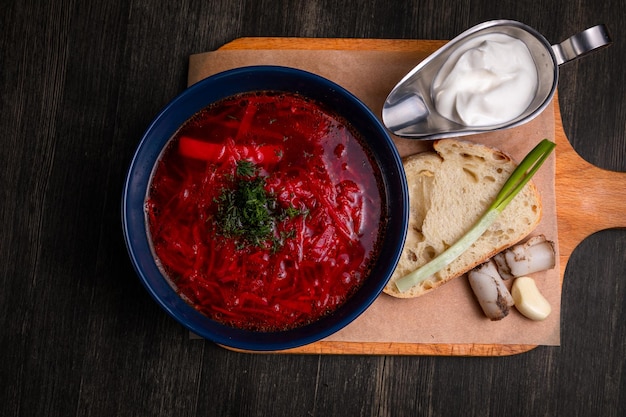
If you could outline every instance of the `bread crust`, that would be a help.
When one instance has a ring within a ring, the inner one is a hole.
[[[405,157],[403,161],[408,183],[410,211],[408,233],[400,260],[384,292],[396,298],[413,298],[423,295],[464,274],[501,251],[519,242],[534,230],[540,222],[542,214],[541,199],[537,188],[530,180],[487,231],[467,251],[445,268],[424,282],[401,294],[395,285],[395,281],[425,264],[459,239],[484,213],[517,165],[511,156],[498,149],[466,140],[443,139],[433,143],[434,150]]]

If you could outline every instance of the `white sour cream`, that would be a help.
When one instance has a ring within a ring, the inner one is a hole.
[[[526,45],[518,39],[501,33],[491,33],[479,36],[461,45],[450,56],[437,75],[433,84],[433,97],[436,109],[442,116],[467,126],[484,126],[504,123],[515,118],[524,112],[534,97],[538,81],[536,65]]]

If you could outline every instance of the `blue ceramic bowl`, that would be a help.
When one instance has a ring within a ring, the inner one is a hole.
[[[408,197],[406,179],[399,155],[386,129],[373,113],[357,98],[339,85],[314,74],[291,68],[272,66],[254,66],[240,68],[219,73],[195,84],[183,92],[161,111],[145,132],[131,163],[123,190],[122,209],[123,231],[130,258],[142,283],[159,305],[176,320],[191,331],[219,344],[238,349],[260,351],[278,350],[297,347],[317,341],[343,328],[365,311],[380,294],[395,268],[404,244],[408,221]],[[200,313],[182,299],[163,276],[154,259],[147,231],[144,204],[154,166],[168,140],[192,115],[213,102],[240,93],[261,90],[294,92],[325,104],[349,121],[360,133],[370,148],[383,175],[388,217],[381,251],[371,272],[360,289],[343,305],[331,314],[303,327],[277,332],[259,332],[237,329],[223,325]]]

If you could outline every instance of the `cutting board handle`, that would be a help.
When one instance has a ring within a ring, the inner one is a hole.
[[[559,249],[561,258],[567,260],[577,245],[588,236],[599,231],[614,228],[626,228],[626,172],[616,172],[599,168],[585,161],[575,150],[571,145],[563,131],[562,123],[556,123],[556,139],[557,145],[556,176],[557,224],[559,235],[567,235],[568,239],[559,240]],[[560,121],[559,105],[555,105],[555,117]]]

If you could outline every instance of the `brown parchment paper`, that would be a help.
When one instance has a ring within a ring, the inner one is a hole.
[[[397,299],[383,294],[354,322],[324,340],[348,342],[444,343],[560,345],[560,311],[561,289],[559,265],[554,269],[533,275],[541,292],[551,304],[552,313],[546,320],[538,322],[527,319],[513,309],[505,319],[494,323],[486,318],[474,297],[466,277],[460,277],[424,296],[412,299]],[[421,52],[314,50],[221,50],[189,56],[188,85],[227,69],[252,65],[282,65],[306,70],[330,79],[355,94],[380,117],[384,100],[396,83],[427,55]],[[499,148],[519,161],[544,137],[555,141],[554,103],[551,103],[540,115],[523,126],[498,132],[463,137],[462,140],[470,140]],[[543,216],[539,226],[532,234],[545,234],[547,238],[556,242],[558,259],[558,244],[554,180],[555,176],[555,158],[553,153],[533,179],[542,196]],[[430,148],[430,142],[392,137],[402,157]]]

